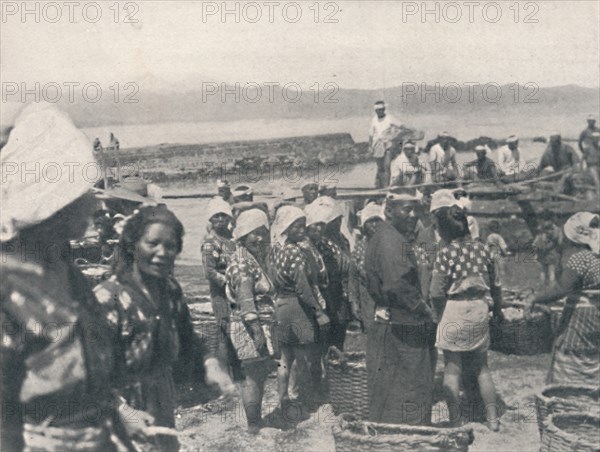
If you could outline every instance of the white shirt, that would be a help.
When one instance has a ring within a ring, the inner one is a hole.
[[[388,113],[381,119],[376,115],[373,117],[369,133],[369,136],[372,140],[372,144],[373,152],[375,157],[383,157],[387,148],[387,146],[391,140],[390,132],[392,128],[392,126],[401,127],[401,122],[392,115]]]
[[[519,155],[520,153],[518,147],[514,152],[510,149],[508,145],[505,145],[500,148],[498,152],[498,163],[502,171],[507,175],[511,175],[518,171],[519,159]]]
[[[417,166],[413,165],[406,156],[404,152],[402,152],[391,162],[390,169],[390,181],[393,183],[402,174],[412,175],[420,169]]]

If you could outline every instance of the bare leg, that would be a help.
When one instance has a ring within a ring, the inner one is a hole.
[[[479,352],[470,357],[475,372],[478,372],[478,380],[481,396],[485,404],[486,413],[485,414],[489,428],[493,431],[499,431],[499,421],[498,410],[495,386],[487,362],[487,352]]]
[[[280,405],[283,407],[285,403],[289,400],[288,391],[288,387],[290,371],[291,366],[294,360],[294,350],[292,346],[282,344],[281,346],[281,358],[280,358],[277,372],[278,392]]]
[[[460,400],[459,396],[460,386],[460,382],[462,371],[462,361],[460,352],[453,352],[444,350],[445,365],[443,382],[444,390],[449,412],[450,422],[453,425],[459,425],[460,421]]]
[[[252,433],[256,433],[262,417],[262,397],[264,389],[264,385],[267,375],[264,363],[260,362],[245,366],[246,379],[240,385],[240,391],[247,419],[249,429]]]

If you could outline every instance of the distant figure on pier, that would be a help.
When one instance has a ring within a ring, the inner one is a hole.
[[[491,158],[487,157],[487,147],[483,145],[479,145],[475,147],[475,152],[477,156],[476,160],[466,163],[464,166],[468,168],[471,167],[475,167],[476,171],[476,175],[478,180],[497,180],[498,174],[496,164]]]
[[[431,172],[431,182],[438,182],[443,179],[448,180],[454,180],[457,176],[458,166],[456,160],[456,151],[452,144],[452,138],[447,131],[439,135],[439,142],[431,147],[428,153],[428,161]]]
[[[254,198],[253,197],[253,191],[251,187],[244,185],[240,185],[234,189],[232,194],[234,203],[243,202],[252,202]]]
[[[300,208],[304,208],[307,205],[311,204],[318,197],[319,193],[319,185],[313,181],[309,181],[303,184],[301,188],[303,199],[302,204],[301,202]]]
[[[386,105],[384,101],[377,101],[374,105],[375,115],[372,120],[369,135],[369,151],[376,161],[377,169],[375,184],[376,188],[383,188],[388,186],[390,180],[391,152],[393,144],[394,130],[401,127],[401,122],[391,115],[386,113]]]
[[[337,198],[337,184],[333,183],[323,183],[319,188],[319,196],[327,196],[332,198],[335,199]]]
[[[415,144],[411,142],[408,142],[403,145],[401,153],[395,158],[391,164],[390,173],[390,185],[395,186],[404,186],[421,184],[423,181],[423,172],[419,162],[419,158]]]
[[[100,139],[97,137],[96,137],[93,144],[93,148],[95,152],[99,152],[102,151],[102,145]]]
[[[120,147],[120,145],[119,141],[111,131],[110,136],[110,141],[109,146],[115,150],[118,151]]]

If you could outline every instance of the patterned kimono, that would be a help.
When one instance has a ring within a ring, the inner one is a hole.
[[[314,271],[301,247],[297,244],[287,242],[283,247],[274,247],[270,257],[270,270],[271,278],[278,292],[278,296],[275,303],[276,330],[276,338],[279,343],[294,345],[311,344],[317,342],[318,328],[315,315],[323,310],[314,294],[314,287],[318,286],[317,275]]]
[[[160,302],[155,302],[132,280],[130,275],[124,275],[119,278],[113,276],[96,287],[94,291],[99,302],[109,310],[108,318],[117,332],[117,341],[122,359],[119,371],[120,392],[133,408],[146,411],[154,417],[156,425],[174,428],[174,412],[176,400],[174,377],[179,380],[193,372],[202,375],[204,357],[207,353],[203,343],[194,333],[188,308],[183,301],[181,289],[174,279],[166,280],[162,288]],[[141,445],[144,450],[178,450],[179,445],[175,436],[157,435],[150,438],[148,444]]]
[[[273,345],[271,328],[274,309],[273,299],[274,295],[274,287],[266,272],[254,256],[243,246],[238,245],[236,253],[226,272],[227,282],[226,290],[232,306],[230,337],[238,359],[242,361],[254,361],[267,359],[275,355],[275,350]],[[266,340],[266,348],[258,350],[253,342],[252,331],[247,328],[244,316],[252,312],[257,315]]]
[[[43,267],[2,254],[0,321],[2,325],[1,359],[2,371],[1,383],[3,410],[1,437],[2,449],[9,451],[26,449],[45,450],[117,450],[112,442],[110,425],[119,426],[115,419],[116,398],[111,388],[116,365],[114,336],[84,277],[75,266],[68,264],[69,288],[58,287],[55,278],[46,274]]]
[[[324,237],[315,245],[321,256],[326,266],[329,283],[323,293],[326,301],[326,312],[330,319],[330,327],[327,342],[328,346],[336,346],[339,350],[343,350],[347,324],[351,321],[352,315],[348,295],[349,261],[349,256],[343,252],[341,248],[329,238]]]
[[[551,366],[547,378],[547,383],[582,384],[598,385],[600,370],[600,258],[588,250],[582,250],[563,258],[563,275],[561,279],[561,284],[571,288],[573,292],[568,298],[563,312],[554,346]],[[566,278],[570,278],[568,284],[564,282]]]

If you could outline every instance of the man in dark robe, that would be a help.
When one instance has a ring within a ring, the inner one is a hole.
[[[414,244],[405,237],[413,235],[417,222],[415,211],[420,199],[413,194],[401,193],[388,193],[385,210],[386,221],[381,222],[368,244],[365,257],[368,290],[375,302],[375,322],[368,337],[367,352],[367,361],[369,396],[369,419],[374,422],[385,423],[400,423],[416,425],[430,424],[433,388],[433,361],[430,354],[435,353],[433,345],[435,330],[432,326],[432,310],[422,298],[419,277],[419,272],[414,253]]]

